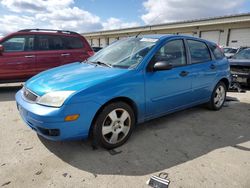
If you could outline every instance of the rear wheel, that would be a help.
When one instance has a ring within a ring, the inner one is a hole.
[[[98,115],[93,127],[93,141],[97,144],[102,146],[107,149],[111,149],[120,146],[126,142],[131,134],[134,127],[135,121],[135,116],[133,111],[131,107],[127,104],[123,102],[115,102],[117,103],[112,103],[106,106]]]
[[[222,107],[226,99],[226,86],[223,81],[222,83],[221,80],[216,86],[214,89],[214,90],[211,97],[210,101],[208,105],[211,110],[220,110]]]

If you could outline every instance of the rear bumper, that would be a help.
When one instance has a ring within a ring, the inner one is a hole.
[[[54,140],[56,141],[63,140],[84,139],[88,137],[90,127],[94,116],[99,107],[98,103],[91,102],[74,104],[64,105],[60,108],[56,108],[44,106],[33,103],[28,102],[23,99],[22,93],[20,90],[16,95],[17,107],[22,118],[26,124],[40,135],[50,140]],[[74,121],[67,122],[63,120],[67,115],[71,115],[74,114],[78,114],[80,115],[78,119]]]

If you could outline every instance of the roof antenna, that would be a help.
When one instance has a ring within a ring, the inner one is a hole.
[[[157,15],[149,24],[144,27],[145,28],[149,26],[150,28],[151,31],[151,27],[156,20],[156,19],[160,17],[160,15]],[[144,31],[140,31],[135,37],[136,38]]]

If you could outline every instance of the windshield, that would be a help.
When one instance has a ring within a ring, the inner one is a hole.
[[[239,52],[233,56],[233,59],[250,59],[250,48],[245,48],[247,49],[244,49]]]
[[[105,64],[111,67],[130,68],[132,68],[139,64],[147,54],[152,48],[158,40],[159,39],[143,38],[127,38],[129,39],[124,39],[116,42],[100,51],[93,56],[89,58],[87,62],[94,63],[101,65],[101,64],[105,65]]]
[[[224,48],[223,51],[224,49],[224,53],[236,53],[237,51],[237,49],[231,48]]]

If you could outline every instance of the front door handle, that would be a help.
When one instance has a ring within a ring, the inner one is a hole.
[[[27,55],[23,57],[27,58],[34,58],[36,56],[34,55]]]
[[[216,67],[216,65],[212,64],[210,65],[210,69],[215,69]]]
[[[181,73],[180,71],[180,76],[184,77],[188,75],[190,73],[186,71],[182,71]]]
[[[65,53],[61,54],[61,56],[70,56],[70,54],[68,53]]]

